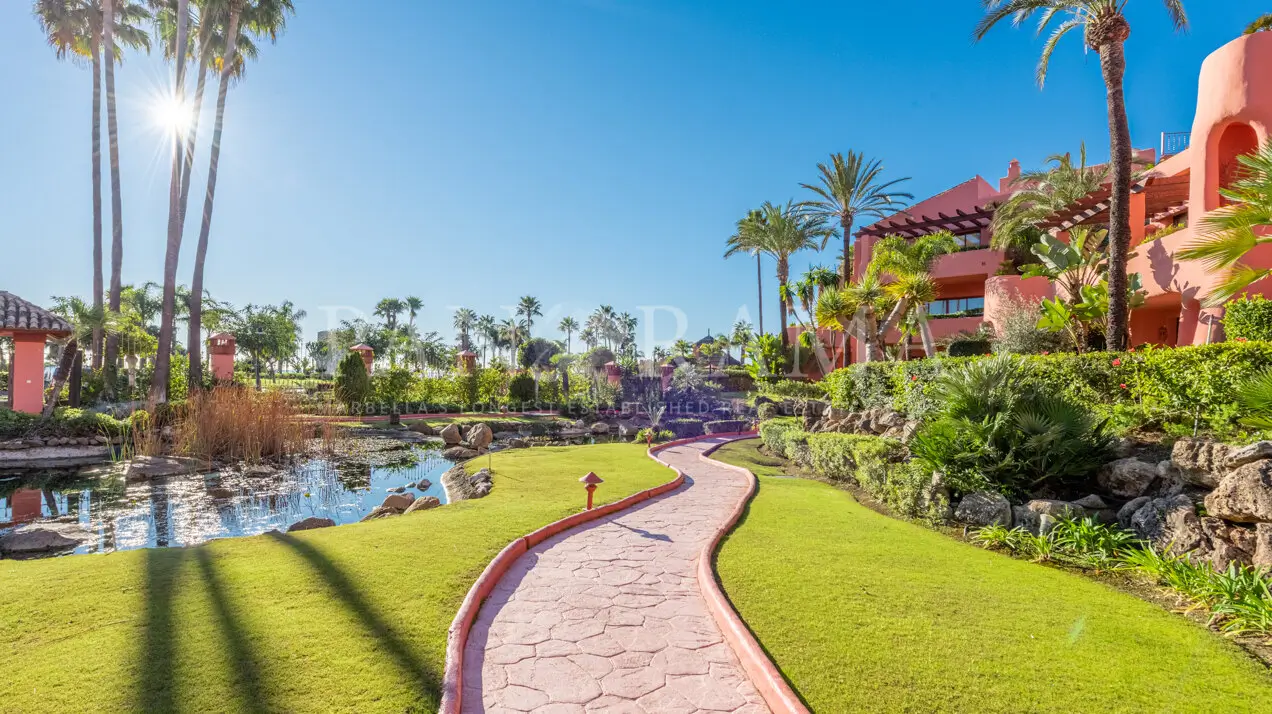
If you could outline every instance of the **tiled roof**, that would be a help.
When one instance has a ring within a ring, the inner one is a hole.
[[[11,330],[39,330],[66,333],[71,331],[70,325],[62,318],[8,292],[0,291],[0,329]]]

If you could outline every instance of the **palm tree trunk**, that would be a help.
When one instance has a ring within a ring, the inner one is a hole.
[[[119,313],[122,285],[123,234],[120,167],[114,79],[113,0],[102,0],[103,23],[101,49],[105,56],[105,80],[112,211],[112,241],[111,272],[108,303],[111,312]],[[118,356],[118,336],[107,335],[104,362],[107,391],[113,397],[113,386]]]
[[[174,133],[170,182],[167,244],[165,254],[163,291],[160,330],[153,377],[149,397],[151,402],[156,404],[166,402],[175,329],[176,275],[181,244],[180,208],[179,201],[183,153],[179,135]],[[177,34],[175,48],[175,63],[174,96],[179,103],[183,97],[188,11],[188,0],[177,0]]]
[[[1109,305],[1107,337],[1107,349],[1111,351],[1125,351],[1128,334],[1127,266],[1131,235],[1129,204],[1132,163],[1132,154],[1123,88],[1125,68],[1124,47],[1122,41],[1109,41],[1100,47],[1101,66],[1107,90],[1108,119],[1111,145],[1112,181],[1110,201],[1110,240],[1108,270]]]
[[[789,340],[786,328],[787,320],[787,305],[783,295],[779,291],[779,327],[781,344],[783,348],[789,347]],[[777,274],[779,286],[785,285],[788,278],[789,270],[788,259],[785,257],[778,257]]]
[[[881,359],[883,355],[883,347],[886,343],[886,333],[897,324],[908,307],[908,299],[901,298],[897,303],[882,324],[879,325],[876,337],[876,348],[880,354]]]
[[[759,319],[759,335],[764,335],[763,319],[764,315],[763,303],[762,270],[762,254],[756,251],[757,265],[757,294]]]
[[[918,305],[915,310],[924,352],[926,357],[931,358],[936,356],[936,351],[934,341],[929,322],[927,318],[926,309],[926,305]]]
[[[853,218],[851,214],[843,214],[841,217],[841,231],[843,239],[842,260],[839,287],[842,288],[850,282],[852,274],[851,258],[851,234],[853,226]]]
[[[105,291],[103,276],[103,247],[102,200],[101,149],[101,76],[102,71],[99,44],[95,38],[90,45],[93,74],[92,139],[92,168],[93,238],[93,307],[99,314],[102,308]],[[95,371],[101,367],[103,356],[103,329],[95,326],[92,339],[92,367]]]
[[[51,391],[46,399],[46,403],[42,413],[42,418],[47,419],[51,417],[57,405],[60,392],[67,380],[79,355],[78,343],[73,337],[64,347],[55,373]]]
[[[179,201],[179,231],[183,234],[187,212],[197,134],[207,76],[209,33],[200,37],[199,67],[191,126],[185,142]],[[188,307],[189,314],[187,344],[189,359],[187,383],[190,389],[197,389],[202,383],[203,370],[202,359],[201,318],[203,283],[202,275],[203,269],[202,255],[196,250],[195,276],[192,282]]]

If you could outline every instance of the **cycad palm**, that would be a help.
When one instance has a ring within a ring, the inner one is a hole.
[[[1178,254],[1181,259],[1201,261],[1209,270],[1221,273],[1220,280],[1203,299],[1207,306],[1221,305],[1256,281],[1272,274],[1272,270],[1256,268],[1244,262],[1245,255],[1259,245],[1272,243],[1272,237],[1263,230],[1272,225],[1272,139],[1255,154],[1238,157],[1242,170],[1238,179],[1228,188],[1220,188],[1220,194],[1231,202],[1208,214],[1201,220],[1201,236]]]
[[[898,185],[910,179],[904,178],[885,181],[883,177],[883,164],[877,160],[866,159],[864,155],[850,150],[846,157],[840,153],[832,154],[830,164],[818,164],[820,185],[800,184],[817,195],[819,199],[801,204],[803,209],[816,216],[825,226],[838,226],[826,234],[826,238],[836,236],[842,239],[842,258],[840,286],[847,284],[852,274],[851,245],[854,222],[859,218],[882,218],[905,208],[914,195],[897,189]]]
[[[1107,110],[1110,129],[1111,187],[1109,218],[1110,231],[1108,349],[1120,351],[1126,348],[1129,308],[1127,294],[1128,284],[1127,265],[1131,241],[1130,208],[1130,190],[1132,179],[1132,149],[1123,88],[1125,69],[1124,43],[1130,34],[1130,25],[1123,12],[1128,0],[981,0],[986,13],[975,29],[975,40],[983,39],[993,27],[1010,18],[1013,26],[1020,26],[1040,13],[1039,34],[1055,20],[1060,21],[1044,44],[1036,75],[1040,87],[1045,81],[1050,60],[1059,40],[1072,31],[1082,28],[1086,45],[1099,54],[1107,95]],[[1182,0],[1161,0],[1177,30],[1187,28],[1187,19]]]

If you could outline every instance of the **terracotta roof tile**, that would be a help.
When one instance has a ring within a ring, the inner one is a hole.
[[[0,329],[13,330],[40,330],[64,333],[70,332],[71,327],[64,319],[8,292],[0,291]]]

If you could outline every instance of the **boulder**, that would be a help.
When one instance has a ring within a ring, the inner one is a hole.
[[[416,500],[414,494],[408,493],[395,493],[387,496],[380,506],[399,511],[404,511]]]
[[[999,525],[1010,527],[1012,523],[1012,507],[1010,502],[999,493],[986,491],[978,491],[966,495],[955,510],[954,515],[955,520],[980,526]]]
[[[1229,447],[1224,444],[1205,439],[1185,437],[1177,440],[1173,447],[1170,461],[1185,483],[1212,488],[1216,486],[1220,478],[1226,470],[1225,463],[1229,455]]]
[[[477,451],[461,446],[453,446],[442,451],[442,456],[447,459],[455,461],[465,461],[475,458],[479,455]]]
[[[287,528],[287,532],[292,532],[322,528],[331,527],[336,525],[333,519],[318,517],[308,517],[291,525]]]
[[[244,476],[258,478],[271,476],[277,474],[277,469],[271,466],[264,464],[255,464],[243,467],[242,472]]]
[[[1022,505],[1017,505],[1012,507],[1013,519],[1014,527],[1021,529],[1036,535],[1039,533],[1041,522],[1041,514]]]
[[[1087,515],[1085,509],[1073,503],[1059,500],[1043,499],[1034,499],[1025,504],[1026,508],[1039,514],[1049,516],[1056,519],[1063,518],[1081,518]]]
[[[1230,565],[1234,564],[1246,566],[1251,564],[1251,555],[1237,548],[1233,545],[1225,541],[1214,541],[1211,546],[1209,560],[1213,568],[1219,572],[1227,571]]]
[[[1149,503],[1152,499],[1146,496],[1142,496],[1133,499],[1124,504],[1117,512],[1117,521],[1123,529],[1129,530],[1131,526],[1131,520],[1135,513]]]
[[[529,448],[530,444],[527,440],[520,438],[516,438],[507,440],[507,448],[518,449]]]
[[[1100,485],[1114,495],[1123,498],[1135,498],[1144,494],[1157,476],[1157,469],[1155,464],[1128,457],[1111,462],[1100,469],[1097,478]]]
[[[376,507],[359,521],[361,522],[365,522],[394,515],[399,515],[403,512],[398,510],[381,505]]]
[[[438,498],[430,496],[425,496],[414,501],[405,511],[406,514],[435,508],[441,506],[441,502]]]
[[[1206,510],[1210,515],[1236,522],[1249,523],[1272,522],[1272,460],[1263,460],[1245,464],[1232,471],[1221,480],[1215,490],[1205,497]]]
[[[469,428],[464,438],[473,450],[480,452],[488,447],[493,440],[493,433],[489,426],[484,423],[478,423]]]
[[[442,439],[444,444],[448,446],[455,446],[461,443],[462,437],[458,426],[454,424],[448,424],[438,433]]]
[[[639,429],[636,425],[626,421],[623,421],[618,423],[617,432],[621,438],[628,439],[633,438],[639,430]]]
[[[1257,567],[1269,568],[1272,569],[1272,523],[1260,523],[1255,530],[1255,549],[1253,553],[1252,564]]]
[[[426,479],[420,479],[413,487],[419,490],[423,491],[431,488],[432,484],[430,480]]]
[[[591,433],[595,435],[609,435],[611,428],[608,423],[598,421],[592,424],[590,428]]]
[[[1206,516],[1200,518],[1202,530],[1209,542],[1210,562],[1217,571],[1226,571],[1230,564],[1235,562],[1241,565],[1250,565],[1254,533],[1238,526],[1231,525],[1220,519]]]
[[[919,425],[919,421],[908,421],[902,426],[902,430],[900,440],[904,443],[908,444],[917,432]]]
[[[396,486],[394,487],[390,487],[386,489],[386,492],[391,493],[401,493],[405,491],[407,487],[403,486]]]
[[[408,428],[412,431],[427,436],[438,436],[438,430],[426,422],[417,422],[412,424]]]
[[[952,516],[952,510],[949,491],[946,485],[944,474],[939,471],[933,471],[931,482],[920,491],[917,505],[919,509],[930,517],[938,521],[948,521]]]
[[[36,527],[10,533],[0,538],[0,552],[11,557],[19,557],[46,553],[72,550],[79,545],[80,541],[69,537],[58,531],[45,528]]]
[[[1181,495],[1170,498],[1153,499],[1134,513],[1130,520],[1130,529],[1143,539],[1151,542],[1159,548],[1178,553],[1185,553],[1202,547],[1208,543],[1193,502],[1185,496]]]
[[[1260,441],[1243,447],[1235,448],[1228,448],[1225,465],[1227,469],[1234,469],[1260,460],[1272,459],[1272,441]]]
[[[203,469],[203,464],[197,459],[173,456],[137,456],[130,460],[125,471],[125,478],[131,480],[138,480],[196,473]]]
[[[1106,501],[1096,494],[1091,494],[1080,499],[1073,501],[1072,504],[1088,511],[1102,511],[1110,508]]]

